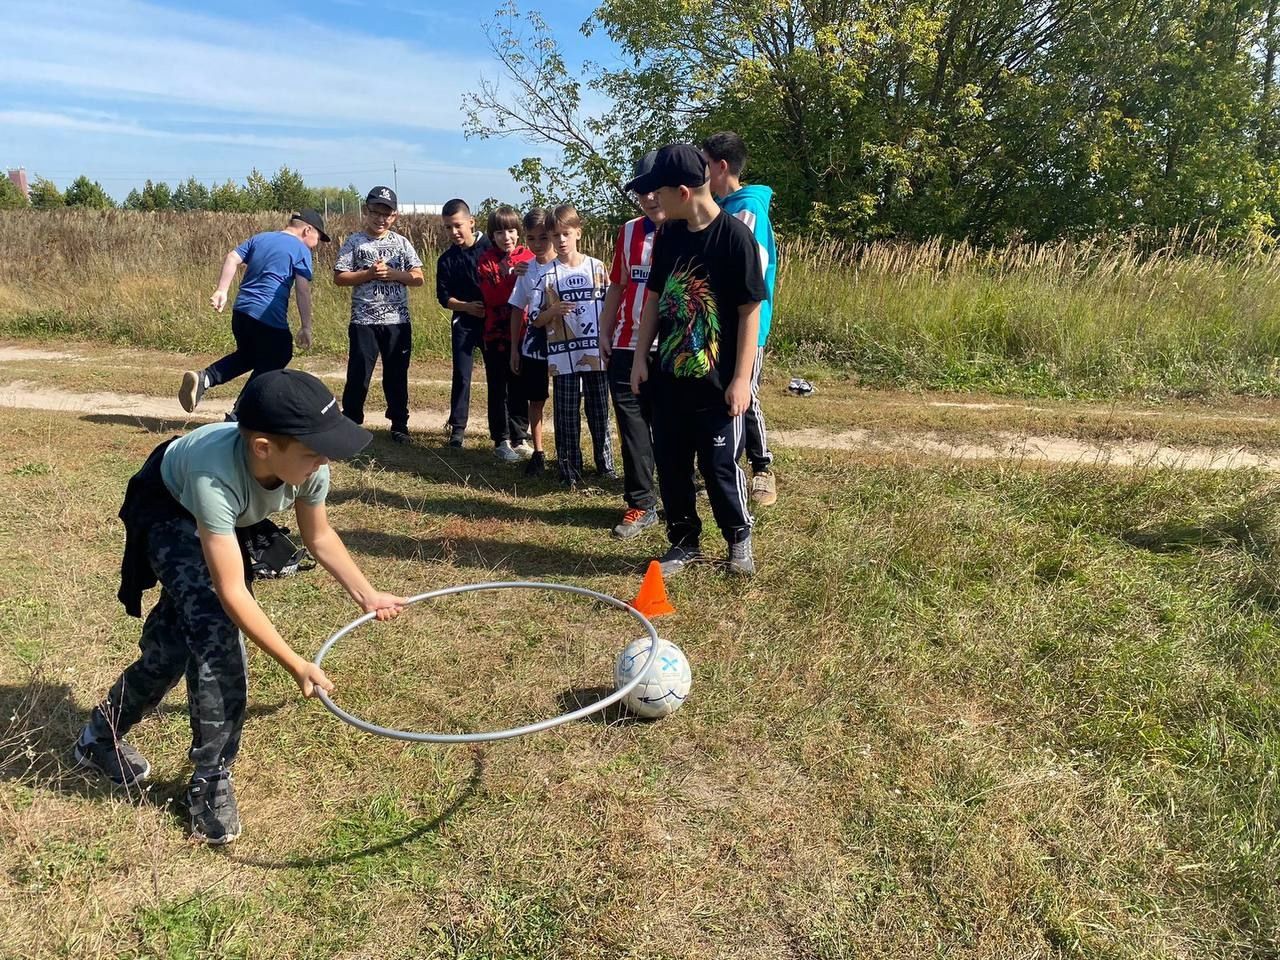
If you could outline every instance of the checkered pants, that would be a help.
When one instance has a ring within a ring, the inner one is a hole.
[[[586,418],[592,440],[595,466],[598,471],[614,471],[614,464],[609,425],[609,390],[607,373],[602,370],[579,374],[559,375],[553,377],[553,420],[555,436],[555,446],[560,478],[565,483],[577,483],[583,476],[580,407],[585,400]]]

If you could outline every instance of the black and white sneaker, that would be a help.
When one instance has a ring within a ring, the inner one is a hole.
[[[678,573],[691,564],[702,558],[698,546],[689,547],[680,545],[672,545],[659,561],[662,575],[668,576]]]
[[[241,832],[241,823],[234,793],[230,770],[211,777],[194,777],[188,787],[187,800],[191,820],[192,840],[214,846],[227,844],[238,838]]]
[[[204,371],[189,370],[184,373],[178,396],[179,402],[186,412],[191,413],[195,411],[208,385],[206,375]]]
[[[73,754],[76,765],[100,773],[117,786],[136,787],[148,778],[152,766],[133,746],[122,740],[110,740],[102,739],[85,743],[78,739]]]

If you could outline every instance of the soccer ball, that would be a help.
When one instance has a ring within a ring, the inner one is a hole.
[[[655,661],[641,682],[622,700],[626,707],[637,715],[648,718],[664,717],[678,709],[688,697],[692,683],[691,667],[682,651],[671,642],[660,639],[660,647]],[[634,679],[649,658],[651,639],[644,637],[629,644],[619,655],[615,665],[615,684],[619,689]]]

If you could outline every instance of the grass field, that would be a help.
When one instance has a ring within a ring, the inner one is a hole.
[[[1280,252],[1232,249],[1211,237],[1175,236],[1156,249],[1125,238],[981,249],[945,244],[842,246],[800,237],[783,238],[772,351],[787,373],[853,376],[868,384],[987,391],[1046,397],[1280,395]],[[276,215],[101,213],[96,211],[0,212],[0,247],[10,254],[0,261],[0,335],[58,340],[70,337],[175,350],[212,352],[227,342],[228,319],[214,316],[206,305],[224,253],[253,232],[280,226]],[[434,301],[434,260],[443,243],[435,218],[407,217],[399,227],[412,238],[426,261],[427,288],[412,293],[417,358],[447,357],[447,317]],[[329,281],[336,243],[317,255],[316,314],[317,352],[345,357],[349,294]],[[583,250],[609,262],[613,236],[598,227],[584,239]],[[352,217],[334,222],[332,233],[338,239],[357,226]]]
[[[127,478],[159,437],[129,418],[0,409],[0,948],[0,957],[689,958],[1256,958],[1280,953],[1280,686],[1275,495],[1258,474],[919,465],[834,451],[785,450],[783,498],[756,529],[761,576],[746,585],[700,567],[669,583],[677,614],[658,623],[690,656],[696,680],[689,705],[662,723],[634,723],[619,714],[483,749],[412,746],[371,738],[339,724],[259,655],[252,658],[250,716],[236,780],[247,832],[225,853],[189,847],[174,799],[186,784],[187,713],[179,691],[131,737],[155,764],[157,783],[142,797],[115,796],[67,768],[67,749],[85,712],[134,653],[138,626],[115,603],[121,530],[114,516]],[[367,459],[335,469],[331,517],[376,583],[406,592],[486,579],[555,579],[630,598],[662,536],[622,546],[603,535],[617,515],[617,491],[582,496],[516,481],[483,451],[392,447],[381,434]],[[448,602],[353,636],[330,661],[341,699],[380,720],[456,729],[504,725],[560,711],[598,692],[633,628],[584,602],[534,595]],[[356,613],[321,571],[259,586],[260,602],[305,654]],[[152,370],[135,389],[158,392],[168,374]]]

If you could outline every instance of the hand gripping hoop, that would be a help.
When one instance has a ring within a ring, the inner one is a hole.
[[[630,614],[647,632],[651,645],[647,659],[634,678],[611,694],[593,703],[561,715],[515,728],[474,733],[450,734],[407,731],[384,727],[364,721],[336,705],[324,691],[317,689],[318,698],[328,710],[340,719],[363,731],[384,737],[417,742],[440,743],[476,743],[502,740],[542,731],[573,721],[602,710],[621,700],[637,687],[658,657],[660,642],[656,628],[646,616],[630,605],[613,597],[585,588],[560,584],[521,581],[517,582],[489,582],[438,589],[408,598],[406,605],[451,595],[490,590],[519,589],[550,590],[587,597]],[[336,632],[322,645],[313,662],[316,666],[322,666],[324,658],[334,644],[360,626],[374,619],[375,613],[367,613]]]

